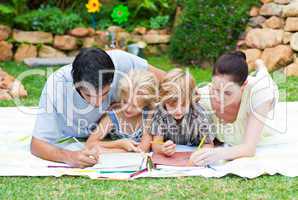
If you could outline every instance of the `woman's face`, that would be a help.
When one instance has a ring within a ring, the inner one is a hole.
[[[242,85],[244,86],[238,86],[240,85],[232,81],[232,77],[229,75],[215,75],[217,76],[213,76],[211,87],[211,98],[213,99],[213,103],[221,107],[225,107],[231,105],[239,103],[241,100],[242,95],[245,84]]]

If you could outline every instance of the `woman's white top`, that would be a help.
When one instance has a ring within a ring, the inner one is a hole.
[[[211,97],[209,88],[211,84],[204,87],[200,88],[200,96],[201,94],[200,104],[206,109],[212,113],[214,124],[216,127],[216,138],[225,143],[231,145],[237,145],[243,143],[244,137],[246,133],[246,129],[248,117],[251,113],[257,117],[257,119],[264,122],[264,127],[262,131],[260,141],[258,145],[285,143],[286,139],[285,135],[286,131],[285,123],[286,117],[283,112],[283,108],[276,106],[279,96],[278,88],[265,67],[261,67],[257,72],[255,76],[249,76],[247,85],[245,87],[241,98],[241,102],[238,114],[236,120],[232,123],[225,123],[216,116],[211,105]],[[256,112],[256,108],[264,103],[271,100],[273,109],[265,116],[262,115]]]

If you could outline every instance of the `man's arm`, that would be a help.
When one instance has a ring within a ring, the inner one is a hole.
[[[40,158],[47,160],[66,163],[74,167],[83,167],[90,166],[95,164],[97,160],[97,155],[94,155],[94,153],[87,150],[77,151],[72,151],[64,150],[59,148],[54,145],[57,140],[60,138],[66,137],[62,133],[61,123],[57,123],[64,119],[58,115],[56,108],[57,102],[63,103],[64,95],[63,91],[57,92],[57,82],[63,82],[64,80],[59,77],[55,77],[55,73],[49,77],[41,95],[39,105],[40,111],[36,118],[35,126],[33,132],[33,136],[31,142],[31,153]]]
[[[57,147],[39,139],[32,137],[31,146],[31,153],[36,156],[46,160],[57,162],[65,163],[70,165],[70,166],[82,168],[90,166],[92,166],[97,163],[98,156],[97,153],[86,149],[81,151],[72,151],[61,149]]]
[[[36,156],[46,160],[57,162],[67,163],[66,162],[67,158],[69,157],[70,151],[65,150],[55,147],[55,146],[34,137],[32,137],[31,146],[31,153]]]

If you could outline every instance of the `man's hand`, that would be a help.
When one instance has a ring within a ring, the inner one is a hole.
[[[71,166],[81,168],[90,167],[98,163],[99,155],[93,148],[92,150],[84,149],[85,150],[77,151],[72,151],[68,152],[68,155],[65,162]]]
[[[98,162],[99,157],[100,153],[101,153],[99,148],[94,148],[86,149],[79,151],[71,151],[59,148],[46,142],[41,140],[34,137],[33,136],[31,143],[31,153],[34,155],[43,159],[55,162],[59,162],[68,164],[73,167],[77,167],[82,168],[92,166]]]
[[[173,141],[169,140],[167,141],[163,144],[162,145],[161,149],[162,153],[166,155],[167,156],[172,156],[176,151],[176,144],[173,143]]]

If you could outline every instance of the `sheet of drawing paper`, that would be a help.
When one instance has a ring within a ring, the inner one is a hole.
[[[191,152],[195,151],[197,147],[193,146],[181,145],[176,145],[176,152]]]
[[[105,154],[101,154],[99,159],[99,163],[92,167],[92,168],[99,169],[120,168],[125,168],[132,167],[136,168],[140,167],[141,164],[144,157],[141,153],[103,153]]]
[[[175,166],[189,166],[189,159],[192,153],[193,152],[177,152],[171,156],[166,156],[162,154],[159,154],[153,153],[152,159],[154,164],[160,165]]]

